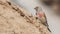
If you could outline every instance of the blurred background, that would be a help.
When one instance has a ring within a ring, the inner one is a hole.
[[[33,17],[34,16],[36,12],[34,8],[37,6],[41,7],[43,12],[45,12],[45,16],[46,15],[49,27],[52,32],[52,34],[60,34],[60,0],[10,0],[15,3],[26,10],[30,12],[28,13],[32,13]]]

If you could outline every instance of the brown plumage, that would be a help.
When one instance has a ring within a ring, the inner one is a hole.
[[[49,28],[49,26],[47,22],[47,19],[45,14],[42,10],[41,8],[37,7],[33,8],[36,10],[36,15],[43,25],[45,25],[50,32],[51,32]]]

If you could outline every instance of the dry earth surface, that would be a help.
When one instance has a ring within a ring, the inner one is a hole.
[[[47,27],[43,25],[40,21],[41,20],[36,19],[36,16],[33,16],[27,12],[27,11],[13,3],[9,2],[11,1],[4,0],[0,0],[0,34],[50,34],[52,33],[48,31]]]

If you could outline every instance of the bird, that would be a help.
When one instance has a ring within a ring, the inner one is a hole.
[[[45,14],[42,10],[42,8],[37,6],[38,7],[33,8],[36,10],[36,15],[43,25],[45,25],[50,32],[51,32],[49,28],[49,26],[47,22],[47,19]]]

